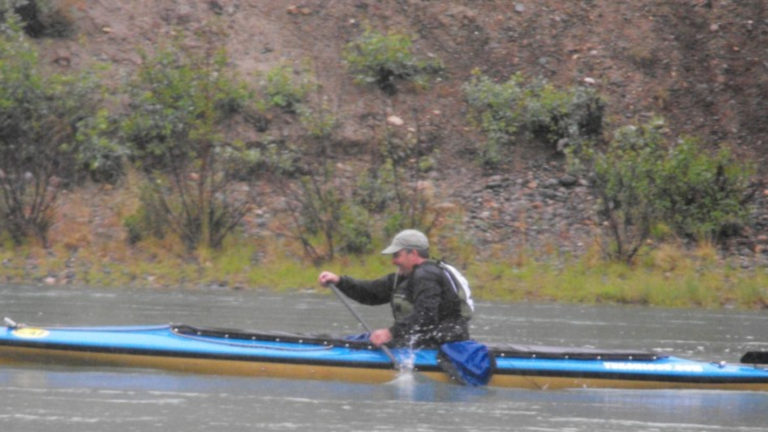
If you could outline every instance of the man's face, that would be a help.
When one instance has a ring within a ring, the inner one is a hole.
[[[418,260],[418,255],[415,251],[406,249],[402,249],[392,255],[392,264],[398,267],[398,273],[402,275],[407,275],[411,273]]]

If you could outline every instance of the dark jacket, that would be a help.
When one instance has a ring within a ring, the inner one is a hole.
[[[428,261],[416,267],[409,276],[403,276],[392,273],[379,279],[367,281],[344,276],[339,281],[338,288],[347,296],[363,304],[372,305],[391,304],[395,323],[390,328],[393,338],[391,345],[435,346],[445,342],[469,339],[468,320],[461,315],[461,306],[463,302],[453,290],[444,273],[434,262]]]

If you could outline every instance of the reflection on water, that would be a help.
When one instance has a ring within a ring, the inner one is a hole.
[[[153,430],[206,431],[275,430],[328,431],[351,430],[441,431],[464,430],[491,431],[763,431],[768,423],[768,394],[754,392],[598,390],[542,391],[464,387],[430,381],[417,374],[404,374],[388,384],[378,385],[315,381],[187,375],[150,370],[1,367],[0,372],[0,431],[138,431]],[[1,314],[22,322],[44,325],[121,325],[175,322],[206,326],[299,332],[355,333],[360,330],[354,318],[331,295],[217,291],[132,291],[21,287],[0,287]],[[482,341],[618,348],[657,349],[699,359],[736,361],[743,350],[765,347],[768,319],[764,314],[727,311],[686,311],[642,308],[480,303],[472,331]],[[374,326],[388,325],[387,307],[373,308],[358,306],[358,311]]]

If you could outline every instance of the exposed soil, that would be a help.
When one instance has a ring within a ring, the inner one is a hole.
[[[541,76],[560,86],[594,85],[607,100],[607,132],[627,123],[639,123],[658,113],[666,118],[673,133],[698,135],[707,145],[728,144],[743,158],[756,162],[759,172],[756,181],[768,178],[768,4],[763,0],[654,0],[632,1],[598,0],[439,1],[419,0],[307,0],[297,3],[254,0],[61,0],[77,34],[65,39],[41,39],[45,59],[61,70],[81,68],[95,60],[112,64],[115,79],[130,76],[141,61],[136,49],[152,49],[181,29],[209,28],[216,20],[228,30],[226,42],[230,57],[245,79],[285,61],[298,66],[309,61],[327,103],[334,108],[342,124],[334,145],[340,162],[352,155],[368,154],[389,114],[404,119],[403,128],[418,128],[422,140],[440,151],[438,167],[430,176],[438,194],[467,208],[467,224],[482,244],[514,249],[523,246],[578,252],[595,237],[594,203],[583,180],[566,177],[561,158],[552,150],[520,144],[513,162],[503,172],[488,175],[470,158],[480,138],[466,123],[466,107],[460,89],[474,68],[501,81],[518,71],[529,77]],[[416,54],[441,58],[446,67],[446,76],[427,91],[415,92],[404,90],[390,97],[375,89],[354,85],[342,62],[342,47],[362,33],[365,24],[381,31],[394,30],[413,35]],[[732,246],[746,262],[768,262],[768,193],[764,190],[750,227]]]

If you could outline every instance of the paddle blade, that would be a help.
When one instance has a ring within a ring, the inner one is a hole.
[[[744,354],[741,359],[741,363],[752,364],[768,364],[768,351],[749,351]]]

